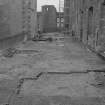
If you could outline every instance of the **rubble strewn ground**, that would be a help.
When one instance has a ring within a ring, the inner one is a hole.
[[[29,41],[24,44],[19,45],[16,49],[20,51],[12,57],[7,57],[1,56],[0,59],[0,105],[4,103],[9,103],[12,105],[104,105],[105,103],[105,98],[104,100],[105,94],[105,77],[104,73],[98,73],[92,72],[83,74],[83,73],[67,75],[59,74],[52,75],[50,74],[44,74],[40,76],[39,76],[38,80],[30,79],[23,81],[21,85],[20,86],[20,93],[16,94],[18,86],[19,86],[18,83],[21,78],[29,78],[34,77],[34,78],[41,72],[65,72],[76,71],[95,70],[100,70],[105,68],[105,61],[101,60],[98,56],[86,48],[79,42],[74,41],[72,38],[63,35],[63,34],[54,33],[50,33],[45,35],[45,37],[49,36],[55,38],[53,39],[57,39],[51,42],[45,41]]]

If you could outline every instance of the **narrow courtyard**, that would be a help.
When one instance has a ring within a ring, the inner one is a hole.
[[[103,72],[99,72],[100,69],[100,71],[105,69],[105,61],[104,61],[98,56],[87,48],[80,42],[66,35],[59,33],[49,33],[44,35],[44,37],[50,37],[54,40],[50,41],[28,41],[17,46],[16,47],[20,52],[16,54],[12,57],[3,57],[1,53],[0,57],[0,105],[4,104],[15,105],[105,105],[105,75]],[[90,70],[92,72],[86,72]]]

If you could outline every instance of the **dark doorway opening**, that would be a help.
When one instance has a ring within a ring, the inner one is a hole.
[[[88,21],[87,34],[87,42],[89,39],[89,35],[90,37],[93,33],[93,7],[90,7],[88,11]]]
[[[82,41],[83,37],[83,11],[81,9],[80,14],[81,12],[81,16],[80,29],[80,41]]]

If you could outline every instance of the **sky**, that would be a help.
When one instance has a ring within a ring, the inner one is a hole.
[[[37,10],[40,11],[41,11],[41,6],[44,5],[55,5],[55,6],[57,9],[58,11],[59,5],[59,0],[37,0]]]

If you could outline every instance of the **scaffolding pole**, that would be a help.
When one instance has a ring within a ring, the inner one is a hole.
[[[62,21],[62,14],[64,11],[64,0],[59,0],[59,26],[60,32],[62,27],[61,25]]]

